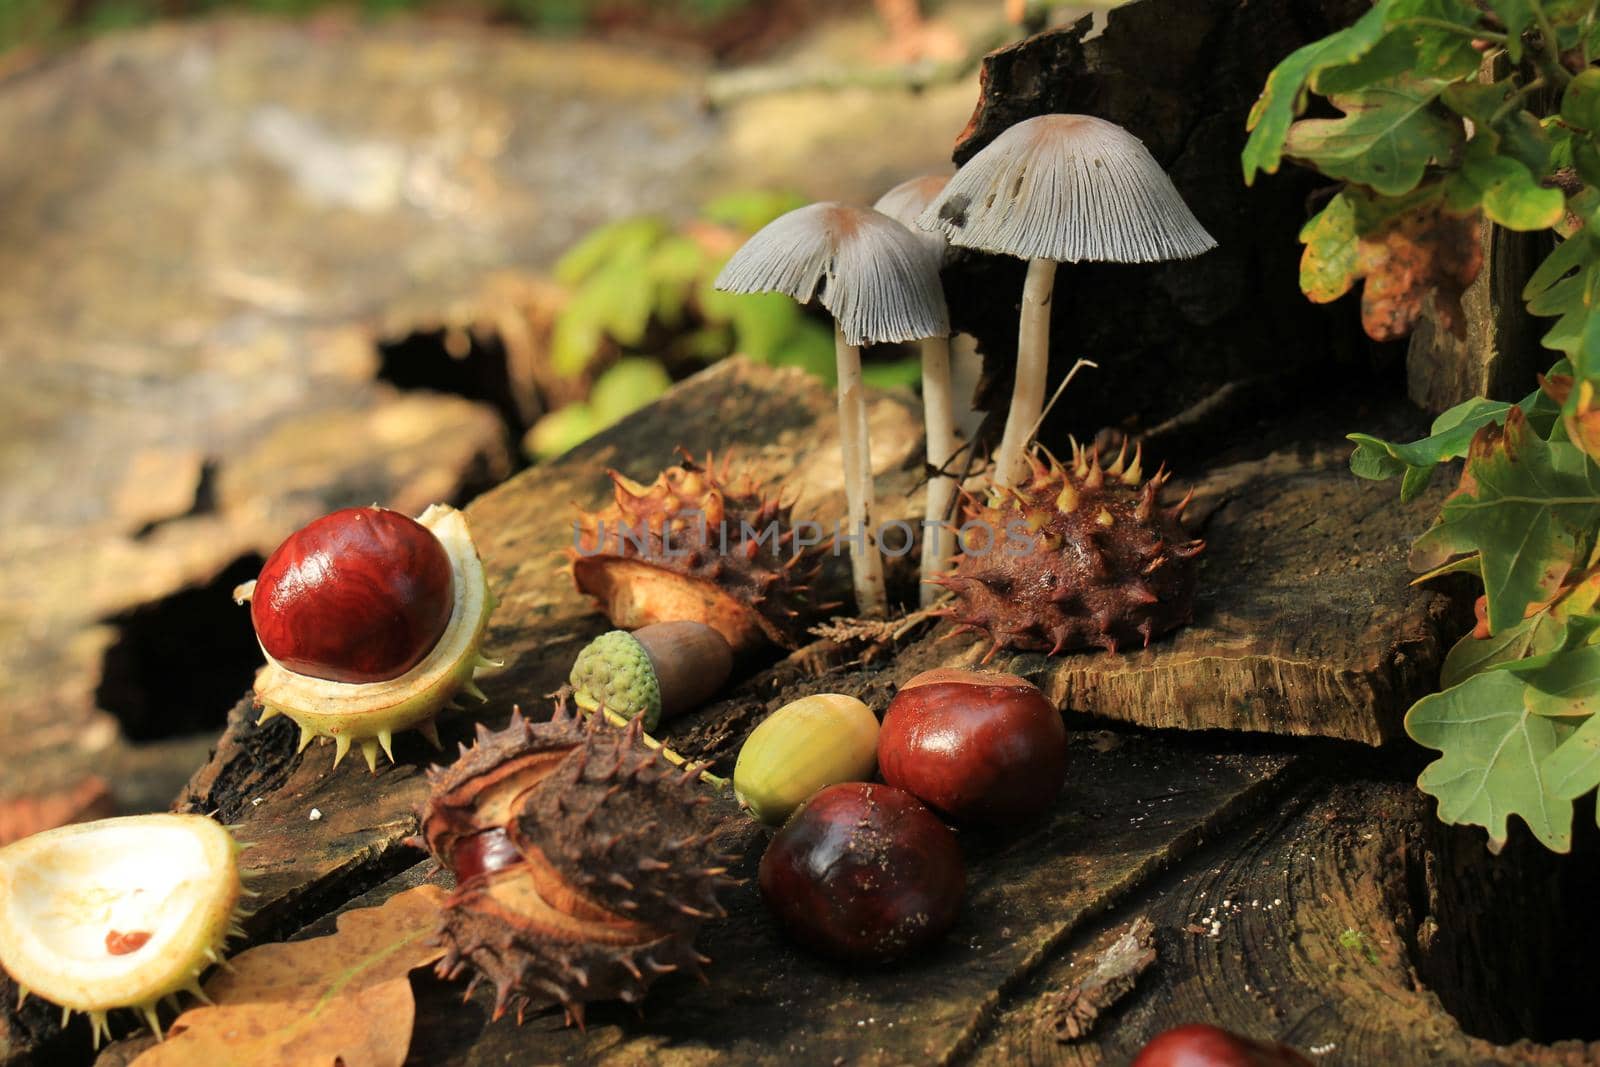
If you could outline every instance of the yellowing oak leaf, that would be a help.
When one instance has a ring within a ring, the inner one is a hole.
[[[259,946],[237,956],[205,986],[215,1004],[186,1012],[175,1021],[166,1040],[136,1059],[134,1067],[210,1067],[244,1063],[262,1067],[400,1067],[408,1054],[415,1008],[408,972],[437,960],[443,952],[432,945],[445,892],[427,885],[400,893],[380,907],[349,911],[338,918],[336,934],[303,941]]]
[[[1427,187],[1399,201],[1367,201],[1350,192],[1341,193],[1303,227],[1299,240],[1306,245],[1301,262],[1300,284],[1309,300],[1326,304],[1348,292],[1358,280],[1366,279],[1362,299],[1362,321],[1365,332],[1376,341],[1394,340],[1409,334],[1431,299],[1435,317],[1441,326],[1459,334],[1465,323],[1459,300],[1482,266],[1478,215],[1459,217],[1445,212],[1438,187]]]

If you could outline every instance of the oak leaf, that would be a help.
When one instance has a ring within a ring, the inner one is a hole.
[[[1478,215],[1459,217],[1445,211],[1438,187],[1427,187],[1399,201],[1367,201],[1350,192],[1341,193],[1305,225],[1299,239],[1306,245],[1301,262],[1301,287],[1311,301],[1325,304],[1347,293],[1358,280],[1366,279],[1361,308],[1364,331],[1376,341],[1395,340],[1408,334],[1420,319],[1431,297],[1434,315],[1440,326],[1460,335],[1465,325],[1459,298],[1478,273],[1482,263]]]
[[[406,1060],[416,1009],[408,977],[410,971],[436,961],[443,951],[432,945],[445,892],[427,884],[397,895],[380,907],[352,910],[338,917],[336,934],[296,942],[262,945],[238,955],[206,985],[206,991],[215,1004],[187,1011],[174,1022],[166,1040],[135,1060],[135,1067],[216,1067],[221,1064],[246,1063],[261,1067],[398,1067]]]

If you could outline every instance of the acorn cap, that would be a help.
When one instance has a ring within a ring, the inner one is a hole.
[[[574,689],[574,701],[589,712],[603,707],[630,719],[642,716],[647,732],[655,729],[661,715],[661,692],[653,664],[643,645],[626,631],[616,630],[600,635],[580,652],[569,675],[569,681]]]
[[[948,317],[939,276],[940,257],[904,226],[878,211],[834,202],[820,202],[786,213],[757,232],[733,255],[716,280],[715,289],[741,293],[780,291],[805,304],[816,298],[834,317],[848,345],[917,340],[949,333]]]
[[[952,245],[1057,262],[1097,261],[1146,262],[1194,257],[1215,247],[1216,242],[1197,221],[1162,168],[1136,136],[1116,124],[1087,115],[1048,114],[1014,124],[971,158],[916,221],[921,228],[943,232]]]
[[[600,635],[580,652],[569,676],[575,703],[589,712],[603,707],[628,719],[642,717],[645,730],[654,732],[661,719],[698,706],[720,689],[732,672],[732,648],[717,630],[700,622],[671,621],[647,625],[631,633],[619,630]]]
[[[874,203],[873,208],[900,223],[926,244],[943,259],[948,254],[948,243],[943,233],[921,229],[916,220],[939,195],[949,181],[949,175],[923,175],[900,183],[885,193]]]

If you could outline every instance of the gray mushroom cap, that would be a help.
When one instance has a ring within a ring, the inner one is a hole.
[[[1199,224],[1161,167],[1138,138],[1116,124],[1087,115],[1052,114],[1033,117],[1011,126],[969,160],[917,220],[921,228],[943,232],[952,245],[1057,262],[1095,261],[1146,262],[1194,257],[1216,246],[1216,241]]]
[[[948,175],[923,175],[900,183],[885,193],[874,203],[873,208],[889,216],[906,227],[944,258],[948,252],[948,243],[943,233],[920,229],[916,220],[940,194],[950,179]]]
[[[741,293],[780,291],[805,304],[816,298],[833,316],[849,345],[916,340],[949,333],[948,316],[939,275],[940,257],[903,225],[876,210],[823,201],[789,212],[760,229],[732,256],[715,281],[716,289]]]

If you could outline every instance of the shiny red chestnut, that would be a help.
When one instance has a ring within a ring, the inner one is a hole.
[[[431,531],[397,511],[365,507],[340,510],[310,523],[283,542],[265,563],[251,601],[252,622],[265,652],[284,667],[296,673],[339,682],[367,683],[397,678],[420,662],[439,640],[450,620],[454,604],[452,566],[444,547]]]
[[[1060,713],[1036,687],[1020,677],[1004,673],[941,669],[921,673],[902,686],[885,713],[878,740],[878,764],[884,781],[910,792],[956,820],[984,821],[1031,817],[1051,807],[1064,781],[1067,755],[1066,733]]]
[[[1311,1061],[1289,1046],[1249,1039],[1214,1026],[1202,1024],[1189,1024],[1165,1031],[1146,1044],[1129,1067],[1311,1067]]]
[[[789,818],[768,846],[759,866],[759,886],[767,905],[798,942],[846,961],[883,963],[904,956],[937,941],[955,921],[966,882],[958,844],[949,829],[915,797],[887,785],[848,782],[820,790]]]

